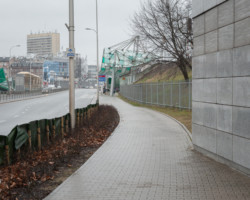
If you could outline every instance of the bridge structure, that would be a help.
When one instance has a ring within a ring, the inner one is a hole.
[[[153,54],[145,51],[142,47],[139,36],[136,36],[132,38],[112,46],[104,49],[103,52],[102,62],[101,69],[99,72],[99,75],[105,75],[106,77],[106,81],[105,83],[106,87],[110,89],[110,95],[112,96],[114,92],[114,89],[119,88],[119,77],[130,72],[133,68],[138,66],[149,62],[153,60],[154,58]]]

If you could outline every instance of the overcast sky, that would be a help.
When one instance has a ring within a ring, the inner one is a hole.
[[[12,49],[11,56],[26,56],[26,40],[27,34],[41,32],[56,31],[60,33],[61,37],[61,46],[65,50],[68,46],[68,31],[64,24],[68,22],[68,0],[0,0],[0,5],[1,9],[0,16],[1,27],[0,30],[0,57],[5,56],[9,56],[9,48],[20,43],[21,47]],[[131,37],[131,32],[129,19],[133,16],[134,12],[140,8],[140,3],[145,0],[98,0],[99,10],[99,36],[100,44],[99,46],[100,58],[102,55],[103,48],[108,47],[128,39]],[[88,57],[88,64],[96,64],[96,36],[94,32],[85,30],[86,27],[93,28],[95,29],[95,4],[96,0],[74,0],[75,6],[75,44],[76,52]]]

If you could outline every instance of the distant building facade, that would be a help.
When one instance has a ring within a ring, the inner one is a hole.
[[[17,74],[21,72],[29,72],[40,77],[41,81],[43,77],[43,60],[40,60],[28,59],[24,57],[20,58],[17,58],[12,62],[10,66],[11,76],[14,80],[15,79]]]
[[[60,51],[60,34],[58,33],[41,33],[37,34],[31,34],[27,35],[27,54],[34,54],[38,56],[56,56]]]
[[[88,80],[95,81],[96,81],[97,77],[97,66],[95,65],[88,65]]]

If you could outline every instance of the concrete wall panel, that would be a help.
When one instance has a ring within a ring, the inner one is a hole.
[[[202,148],[206,149],[214,153],[216,153],[216,130],[208,128],[198,125],[193,124],[193,134],[192,136],[194,144],[196,144]]]
[[[204,20],[205,22],[205,17],[206,16],[202,15],[198,17],[193,20],[193,31],[194,37],[202,35],[205,33],[205,25]]]
[[[233,104],[239,106],[241,106],[250,107],[250,77],[238,77],[233,79]],[[249,120],[250,122],[250,119]],[[249,131],[250,133],[250,130]]]
[[[204,67],[203,72],[204,78],[213,78],[217,77],[217,53],[213,53],[211,54],[206,54],[204,57]]]
[[[192,73],[192,78],[194,79],[203,78],[204,76],[203,72],[204,70],[204,56],[196,56],[198,57],[193,57],[192,60],[192,66],[193,66],[192,70],[193,68]]]
[[[219,42],[219,50],[221,50],[232,49],[234,46],[234,24],[230,24],[232,25],[229,25],[219,29],[219,34],[218,38]]]
[[[250,139],[250,120],[249,122],[250,116],[250,108],[240,107],[233,107],[233,134],[239,136],[249,139]]]
[[[248,18],[247,18],[236,23],[235,24],[235,47],[239,47],[241,46],[250,44],[250,17]]]
[[[217,130],[219,130],[225,132],[232,133],[232,106],[218,105],[217,108]]]
[[[199,151],[206,153],[206,151],[210,151],[210,156],[228,164],[240,170],[246,171],[250,170],[250,71],[250,0],[194,0],[193,5],[196,10],[194,14],[197,18],[194,19],[194,38],[193,77],[193,135],[192,133],[193,142]]]
[[[233,161],[240,164],[241,165],[247,168],[249,168],[250,164],[250,140],[246,140],[246,139],[235,136],[233,136]]]
[[[231,77],[233,74],[233,50],[224,50],[226,51],[221,51],[217,53],[217,77]]]
[[[228,0],[192,0],[192,11],[193,9],[192,13],[193,17],[194,18],[203,13],[219,4],[223,3],[224,2]]]
[[[233,147],[232,145],[233,137],[232,135],[225,132],[219,131],[218,130],[216,134],[217,144],[217,154],[229,160],[232,160],[233,158]]]
[[[217,103],[221,104],[232,105],[233,103],[233,99],[232,101],[233,95],[233,82],[232,78],[219,78],[221,79],[217,79]]]
[[[216,90],[217,86],[217,79],[204,79],[203,94],[203,101],[205,102],[216,103],[217,99],[217,94]]]
[[[218,7],[218,26],[220,27],[228,25],[233,23],[234,21],[234,0],[230,0],[222,4]]]
[[[204,0],[206,1],[203,0],[204,4],[204,11],[206,11],[212,8],[217,5],[217,0]]]
[[[234,59],[233,72],[233,76],[249,76],[250,74],[250,45],[246,45],[248,46],[245,46],[237,48],[234,49],[234,54],[233,61]]]
[[[205,49],[204,44],[205,40],[204,42],[205,38],[203,34],[202,36],[201,36],[194,38],[194,48],[193,52],[194,56],[196,56],[204,54]]]
[[[205,35],[205,53],[210,53],[215,52],[219,49],[217,47],[218,35],[218,31],[216,30],[211,32],[210,32],[206,34]]]
[[[212,104],[204,103],[203,105],[202,103],[203,111],[203,122],[204,126],[215,129],[217,128],[217,106],[216,104]]]
[[[197,102],[193,102],[192,107],[193,105],[192,121],[192,122],[196,124],[203,125],[203,117],[204,113],[203,115],[204,111],[203,113],[204,108],[203,103]]]
[[[192,3],[192,13],[193,17],[194,17],[200,14],[204,11],[203,0],[193,0]]]
[[[195,79],[197,80],[193,80],[192,85],[192,97],[194,101],[203,101],[203,94],[204,80],[202,79]]]
[[[235,0],[235,21],[241,20],[245,18],[250,16],[250,1],[248,0]]]
[[[205,33],[212,31],[217,29],[218,23],[218,19],[217,12],[218,14],[217,8],[215,8],[205,13]]]

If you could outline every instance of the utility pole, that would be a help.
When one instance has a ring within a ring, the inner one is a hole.
[[[97,53],[97,102],[96,102],[98,106],[99,104],[99,39],[98,24],[98,0],[96,0],[96,37]]]
[[[75,55],[74,42],[74,0],[69,0],[69,25],[65,24],[68,29],[69,33],[69,48],[67,51],[67,55],[69,58],[69,79],[70,84],[69,93],[69,108],[71,125],[71,129],[74,129],[75,127],[75,100],[74,75],[74,59]]]

